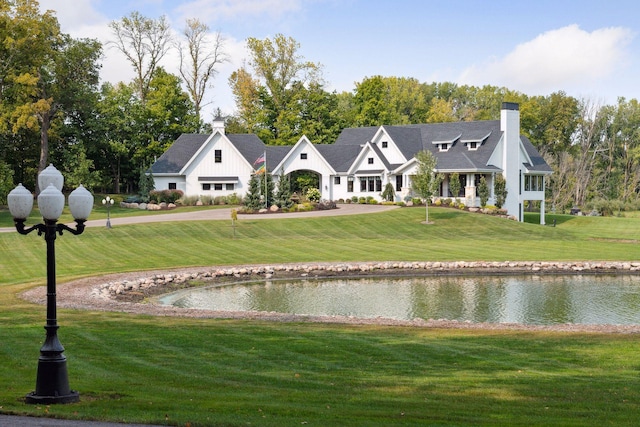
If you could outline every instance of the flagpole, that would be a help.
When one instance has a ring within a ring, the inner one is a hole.
[[[264,156],[264,171],[265,191],[265,209],[269,208],[268,207],[268,193],[267,174],[267,166],[266,151],[265,149]]]

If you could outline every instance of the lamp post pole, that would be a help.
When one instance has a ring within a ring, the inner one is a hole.
[[[45,222],[26,228],[24,224],[32,209],[33,195],[20,184],[8,194],[7,200],[17,232],[24,235],[37,231],[39,236],[43,234],[47,248],[47,305],[45,330],[46,338],[40,350],[35,391],[28,394],[25,399],[26,403],[39,404],[72,403],[79,401],[79,393],[70,389],[65,356],[63,355],[64,349],[57,336],[58,327],[57,320],[55,242],[57,234],[62,235],[65,230],[77,236],[84,231],[84,225],[93,205],[93,196],[81,185],[69,195],[69,206],[76,223],[75,229],[57,222],[64,207],[64,196],[61,192],[63,181],[62,175],[51,165],[38,176],[39,187],[43,190],[38,197],[38,206]]]
[[[110,229],[112,228],[110,220],[110,207],[114,204],[114,200],[108,196],[105,197],[107,198],[102,199],[102,205],[106,205],[107,211],[107,217],[106,228]]]

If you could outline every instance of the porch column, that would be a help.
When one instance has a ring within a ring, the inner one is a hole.
[[[545,225],[545,200],[543,199],[540,204],[540,225]]]

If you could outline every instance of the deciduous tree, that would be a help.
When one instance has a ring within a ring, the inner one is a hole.
[[[109,25],[116,39],[112,43],[127,59],[133,67],[136,75],[134,80],[138,94],[142,102],[146,101],[150,83],[154,73],[160,62],[170,48],[172,39],[169,25],[165,16],[155,19],[145,17],[135,10],[128,16],[122,18],[118,21],[112,21]]]
[[[412,190],[425,201],[426,209],[426,223],[429,223],[428,207],[431,198],[436,191],[442,179],[440,174],[436,175],[435,171],[437,160],[433,154],[429,151],[422,150],[417,153],[415,157],[417,162],[416,169],[416,173],[411,177],[412,185]]]
[[[195,113],[199,123],[201,119],[201,110],[206,90],[212,86],[211,80],[217,73],[217,67],[229,59],[224,50],[224,41],[220,32],[210,35],[208,26],[197,19],[188,19],[182,34],[184,38],[184,43],[177,43],[180,56],[180,73],[186,85],[194,105]]]

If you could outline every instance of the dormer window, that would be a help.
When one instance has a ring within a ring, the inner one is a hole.
[[[458,135],[449,139],[440,139],[432,141],[432,144],[441,152],[445,152],[449,150],[452,146],[454,146],[461,136],[461,134]]]
[[[470,151],[474,151],[481,147],[486,139],[490,136],[491,132],[487,133],[489,134],[483,135],[476,135],[470,136],[466,138],[462,138],[461,141],[467,148]]]

